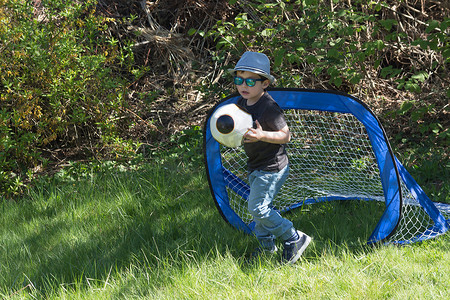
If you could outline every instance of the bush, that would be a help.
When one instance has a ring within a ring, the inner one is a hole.
[[[272,58],[274,72],[278,79],[278,85],[288,87],[308,87],[339,89],[354,94],[362,86],[376,93],[377,87],[369,85],[376,77],[396,80],[396,88],[420,93],[422,84],[433,77],[446,80],[450,55],[450,39],[448,35],[450,20],[439,15],[440,20],[420,20],[428,14],[424,14],[414,20],[409,19],[410,12],[401,12],[410,9],[417,11],[411,4],[400,1],[384,1],[368,3],[364,1],[345,2],[308,0],[304,1],[272,1],[255,0],[246,2],[246,9],[231,20],[220,20],[206,35],[215,39],[216,45],[215,58],[221,62],[225,62],[228,52],[237,58],[246,50],[262,51]],[[240,5],[238,1],[231,0],[236,6]],[[390,7],[399,7],[396,11]]]
[[[115,73],[114,66],[125,63],[125,54],[118,46],[116,41],[107,34],[109,19],[95,15],[96,1],[81,1],[43,0],[38,7],[31,6],[31,1],[3,0],[0,4],[0,39],[6,42],[1,46],[0,73],[0,141],[0,195],[9,196],[20,193],[24,182],[32,176],[34,168],[45,163],[42,153],[45,148],[55,149],[59,145],[76,145],[83,140],[88,140],[91,144],[101,143],[105,144],[118,138],[114,120],[119,118],[123,101],[123,82]]]

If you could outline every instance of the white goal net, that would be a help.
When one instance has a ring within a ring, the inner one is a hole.
[[[291,142],[287,144],[287,150],[290,162],[290,175],[274,202],[274,207],[282,212],[307,204],[335,200],[366,200],[384,202],[385,197],[380,177],[380,171],[369,137],[363,124],[352,113],[342,113],[314,110],[289,109],[284,112],[292,135]],[[391,243],[413,242],[417,236],[430,235],[437,235],[433,228],[434,222],[407,187],[404,182],[400,180],[402,200],[400,220],[396,228],[384,242]],[[230,208],[247,224],[252,223],[252,217],[247,211],[246,201],[242,195],[246,191],[238,191],[246,188],[247,178],[246,164],[247,158],[243,148],[228,148],[220,145],[220,153],[223,167],[240,180],[228,180],[229,184],[227,188]],[[447,207],[437,207],[445,218],[449,219],[450,214]],[[233,182],[242,182],[234,187]]]

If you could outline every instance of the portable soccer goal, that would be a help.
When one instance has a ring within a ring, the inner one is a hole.
[[[375,114],[360,100],[347,94],[331,91],[296,89],[270,89],[269,92],[284,111],[292,137],[287,147],[290,164],[290,175],[274,201],[274,207],[281,213],[310,204],[339,200],[379,201],[384,202],[382,215],[368,239],[368,244],[381,243],[407,244],[434,238],[447,232],[450,228],[450,204],[432,202],[393,153],[383,128]],[[214,111],[223,105],[237,102],[239,95],[232,95],[224,99],[213,108],[207,118],[204,127],[204,150],[206,170],[211,192],[217,208],[224,219],[234,227],[247,233],[252,233],[254,225],[251,215],[247,212],[247,202],[249,187],[247,182],[246,157],[243,147],[229,148],[221,145],[212,137],[209,120]]]

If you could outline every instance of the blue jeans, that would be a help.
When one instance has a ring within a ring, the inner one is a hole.
[[[250,188],[250,192],[248,200],[248,211],[253,217],[255,224],[254,233],[263,248],[271,248],[274,244],[274,239],[279,238],[283,240],[289,239],[295,232],[292,222],[282,217],[279,212],[272,207],[273,200],[283,185],[289,174],[289,164],[285,168],[278,172],[269,172],[256,170],[250,173],[248,177]]]

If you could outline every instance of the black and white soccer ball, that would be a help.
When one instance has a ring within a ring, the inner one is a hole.
[[[227,104],[218,108],[212,115],[210,119],[210,127],[211,133],[215,140],[228,147],[234,148],[242,145],[244,135],[253,124],[252,116],[237,105],[235,104]]]

